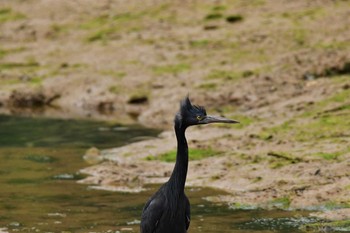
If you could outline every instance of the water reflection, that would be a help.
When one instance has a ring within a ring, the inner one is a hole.
[[[83,176],[76,172],[87,165],[81,157],[87,148],[94,146],[101,148],[120,146],[146,136],[156,136],[159,132],[155,130],[145,129],[138,126],[123,126],[113,123],[76,120],[68,120],[6,116],[0,116],[0,188],[1,192],[0,201],[0,228],[7,228],[11,231],[38,231],[59,232],[63,231],[86,232],[96,228],[100,231],[115,229],[120,222],[125,224],[135,218],[131,212],[121,211],[121,207],[134,206],[135,200],[141,197],[124,194],[90,190],[85,186],[76,184],[76,180]]]
[[[83,148],[85,149],[94,146],[101,148],[117,147],[132,142],[130,141],[141,140],[145,137],[156,136],[159,132],[158,130],[146,129],[136,125],[125,126],[115,123],[111,123],[98,121],[82,120],[48,119],[50,118],[35,118],[14,116],[0,115],[0,147],[46,147],[59,148],[63,147],[74,148]]]

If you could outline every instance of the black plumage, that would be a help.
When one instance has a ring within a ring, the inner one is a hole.
[[[193,125],[213,123],[217,122],[228,123],[238,123],[237,121],[231,120],[221,117],[208,116],[205,109],[203,107],[192,105],[188,97],[181,101],[179,112],[175,115],[174,125],[177,141],[177,153],[175,166],[171,176],[167,182],[161,186],[157,192],[148,200],[143,209],[140,228],[142,233],[186,233],[190,223],[190,203],[184,191],[188,167],[188,144],[185,136],[185,132],[188,127]]]

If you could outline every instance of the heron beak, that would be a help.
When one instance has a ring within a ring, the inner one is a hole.
[[[239,123],[238,121],[229,119],[219,116],[209,116],[209,115],[205,117],[202,121],[203,124],[216,123]]]

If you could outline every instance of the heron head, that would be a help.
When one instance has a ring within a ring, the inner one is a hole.
[[[238,121],[229,119],[219,116],[213,116],[207,115],[205,108],[200,106],[194,105],[193,106],[191,102],[190,101],[188,96],[182,100],[180,105],[180,109],[175,118],[175,121],[178,121],[182,127],[186,127],[194,125],[206,124],[213,123],[239,123]]]

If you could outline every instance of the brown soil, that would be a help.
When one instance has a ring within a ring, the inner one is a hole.
[[[142,8],[136,2],[68,0],[56,1],[0,1],[0,113],[15,113],[32,112],[48,116],[111,119],[126,123],[136,121],[147,126],[165,129],[159,138],[105,151],[94,155],[107,161],[82,170],[91,175],[82,182],[96,185],[100,188],[127,191],[141,191],[146,183],[158,183],[166,181],[174,164],[154,160],[148,161],[149,156],[157,156],[175,149],[175,139],[172,130],[172,121],[180,99],[189,93],[193,103],[206,106],[208,112],[238,119],[243,123],[238,127],[212,126],[191,128],[187,136],[190,148],[215,149],[217,156],[190,162],[187,185],[219,188],[228,191],[226,196],[212,197],[212,201],[225,201],[236,207],[250,205],[268,208],[275,207],[316,209],[350,206],[350,116],[349,103],[350,71],[350,32],[349,1],[272,1],[202,1],[144,1]],[[238,14],[243,20],[234,20]]]

